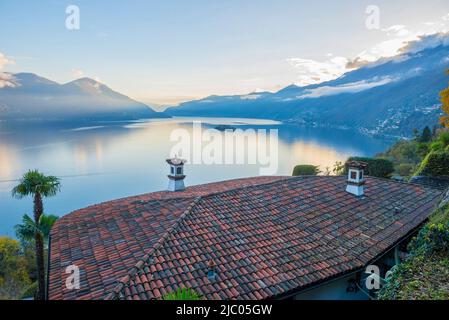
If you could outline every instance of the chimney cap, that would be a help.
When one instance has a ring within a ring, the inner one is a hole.
[[[347,162],[346,166],[349,168],[362,169],[366,169],[368,166],[369,165],[365,162],[354,160],[353,161]]]
[[[182,159],[175,157],[177,158],[171,158],[166,160],[166,161],[168,164],[176,166],[183,165],[188,161],[183,159]]]

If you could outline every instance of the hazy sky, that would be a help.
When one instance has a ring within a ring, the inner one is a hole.
[[[397,0],[393,1],[357,0],[303,0],[166,0],[154,1],[132,0],[41,1],[0,0],[0,70],[12,72],[32,72],[59,82],[67,82],[83,76],[95,78],[116,90],[144,102],[169,103],[217,94],[238,94],[261,90],[275,91],[292,83],[304,84],[322,81],[337,76],[346,71],[348,62],[358,57],[362,60],[371,60],[396,53],[404,42],[415,39],[418,35],[449,30],[449,0]],[[66,29],[67,5],[77,5],[80,10],[80,30]],[[366,28],[367,7],[375,4],[380,10],[379,29]]]

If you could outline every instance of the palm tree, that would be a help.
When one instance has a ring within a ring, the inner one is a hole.
[[[12,189],[12,196],[20,199],[31,195],[34,199],[34,221],[36,226],[39,225],[39,222],[43,213],[43,205],[42,198],[54,196],[60,191],[60,183],[58,178],[53,176],[46,176],[38,171],[34,170],[32,171],[28,171],[22,178],[17,186]],[[44,242],[42,233],[37,231],[37,228],[34,233],[35,240],[36,260],[38,276],[38,289],[36,297],[37,300],[45,300],[45,276],[44,253]]]
[[[35,233],[38,232],[42,235],[44,243],[45,248],[47,248],[50,231],[54,223],[57,221],[58,217],[54,215],[48,215],[42,214],[37,225],[32,218],[25,214],[22,219],[22,223],[15,226],[16,235],[22,242],[27,243],[32,243],[35,239]]]

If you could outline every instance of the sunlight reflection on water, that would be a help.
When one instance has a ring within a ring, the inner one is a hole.
[[[188,130],[192,128],[192,121],[197,120],[213,126],[220,124],[236,126],[243,129],[250,128],[279,129],[279,164],[278,175],[290,175],[294,166],[298,164],[310,164],[319,165],[322,170],[338,161],[343,161],[350,155],[366,155],[371,156],[386,149],[392,142],[367,137],[355,132],[329,129],[306,128],[282,124],[276,121],[255,119],[175,118],[173,119],[154,119],[147,121],[135,121],[131,123],[117,122],[101,123],[101,126],[64,128],[52,128],[46,127],[18,129],[14,128],[1,128],[0,135],[0,234],[13,235],[12,226],[20,222],[22,214],[31,212],[32,199],[15,200],[11,198],[10,191],[18,178],[29,169],[38,169],[45,173],[62,177],[62,190],[59,196],[45,200],[46,213],[61,215],[85,206],[117,198],[166,189],[168,169],[165,161],[174,143],[169,140],[170,135],[173,130],[181,127]],[[186,184],[191,185],[243,177],[255,176],[259,174],[259,165],[191,165],[187,164],[185,171],[187,175]]]

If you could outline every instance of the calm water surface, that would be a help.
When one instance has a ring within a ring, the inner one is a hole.
[[[17,200],[12,198],[10,192],[19,179],[28,169],[38,169],[46,174],[56,175],[61,178],[62,189],[59,195],[45,200],[45,210],[47,214],[63,215],[80,208],[103,201],[165,189],[167,185],[168,168],[165,160],[175,142],[170,142],[170,134],[177,128],[184,128],[191,132],[193,118],[177,118],[160,120],[138,121],[131,123],[105,123],[90,127],[13,127],[0,123],[0,235],[14,236],[13,226],[20,222],[22,214],[32,214],[32,199]],[[279,166],[277,175],[290,175],[295,164],[310,164],[319,165],[322,170],[353,155],[371,156],[386,149],[393,142],[368,137],[352,131],[315,128],[306,128],[269,121],[249,119],[212,119],[202,118],[203,129],[220,124],[229,124],[244,129],[250,128],[279,129]],[[187,186],[229,179],[259,175],[259,165],[187,165],[185,169]]]

